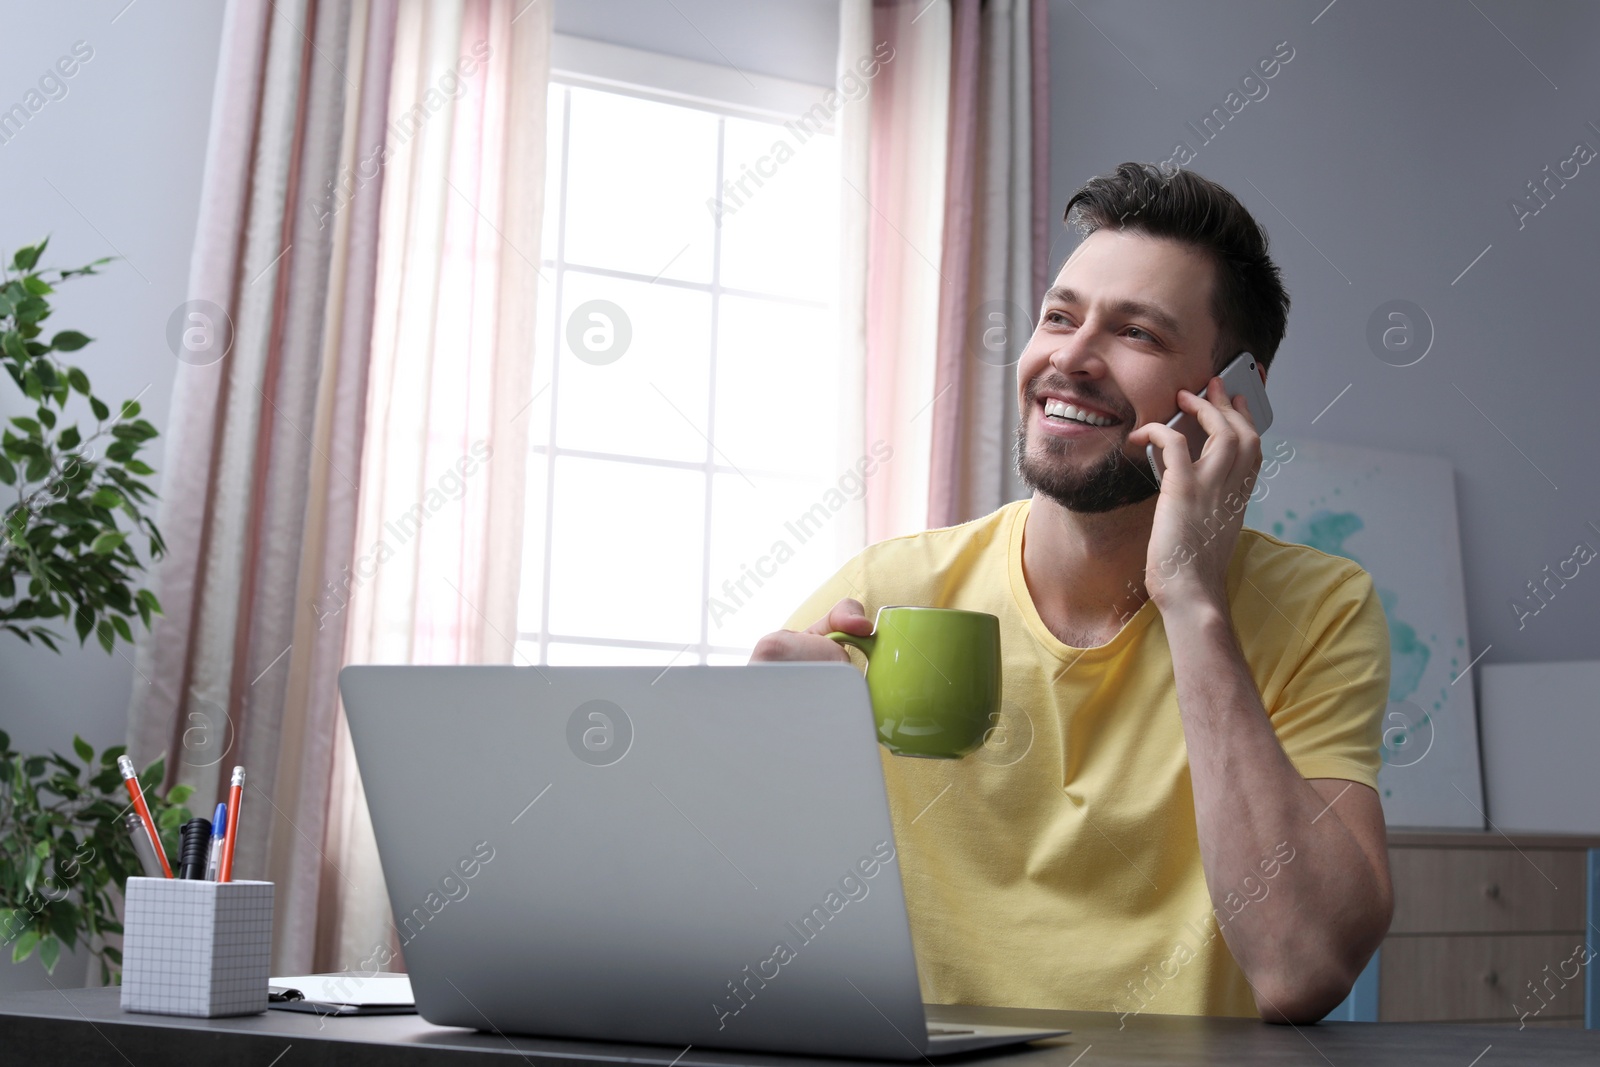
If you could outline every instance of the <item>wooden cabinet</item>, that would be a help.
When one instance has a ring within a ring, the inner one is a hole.
[[[1473,1022],[1525,1026],[1600,1027],[1600,869],[1600,839],[1568,836],[1394,831],[1388,839],[1396,909],[1389,934],[1350,998],[1328,1018],[1408,1022]]]

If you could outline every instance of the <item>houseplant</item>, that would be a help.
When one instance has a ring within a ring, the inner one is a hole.
[[[144,874],[123,819],[130,808],[117,761],[125,746],[109,746],[96,761],[93,749],[78,736],[73,739],[74,753],[83,765],[54,752],[47,756],[27,756],[12,751],[9,736],[0,730],[0,945],[12,945],[12,961],[21,963],[37,951],[46,970],[52,973],[63,949],[73,950],[80,940],[100,962],[101,982],[109,983],[120,968],[120,951],[104,941],[106,933],[121,933],[116,901],[129,876]],[[139,778],[152,817],[156,820],[168,857],[178,856],[178,828],[191,817],[183,804],[192,790],[188,785],[173,786],[163,797],[156,792],[166,770],[160,758],[141,771]]]
[[[70,626],[82,646],[91,633],[106,651],[133,637],[131,621],[136,617],[147,627],[161,606],[153,594],[137,584],[143,565],[130,538],[138,533],[153,559],[166,551],[160,533],[147,513],[155,494],[141,479],[154,472],[137,454],[158,432],[141,415],[136,399],[113,409],[93,393],[87,374],[60,359],[92,341],[74,329],[45,333],[55,287],[72,278],[94,274],[109,258],[75,269],[38,269],[48,238],[0,262],[0,362],[32,411],[8,419],[0,439],[0,629],[59,652],[60,626]],[[9,736],[0,732],[0,945],[11,944],[14,961],[37,953],[52,972],[63,945],[70,949],[84,938],[101,961],[102,981],[120,960],[102,935],[118,931],[113,893],[140,868],[121,819],[127,805],[113,747],[94,761],[92,748],[76,737],[73,747],[84,767],[57,753],[35,757],[11,751]],[[156,795],[165,767],[159,759],[140,774],[154,814],[176,842],[174,828],[186,818],[187,786]],[[66,417],[69,404],[86,404],[95,424],[85,432]]]

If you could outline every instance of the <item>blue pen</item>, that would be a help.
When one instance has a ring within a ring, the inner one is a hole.
[[[210,840],[205,879],[215,881],[220,871],[222,847],[227,820],[227,806],[225,802],[218,802],[212,823],[212,835]]]

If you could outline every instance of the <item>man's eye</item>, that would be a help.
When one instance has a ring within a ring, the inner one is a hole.
[[[1044,315],[1045,321],[1055,325],[1064,325],[1069,323],[1064,313],[1059,311],[1049,311]]]
[[[1157,339],[1152,335],[1138,327],[1129,327],[1129,332],[1132,334],[1136,334],[1141,335],[1142,339],[1153,341]]]

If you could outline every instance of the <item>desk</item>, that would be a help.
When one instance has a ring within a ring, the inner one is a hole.
[[[116,988],[29,992],[0,997],[0,1057],[8,1067],[48,1064],[182,1067],[220,1063],[304,1067],[333,1063],[427,1067],[475,1062],[550,1066],[558,1061],[619,1062],[682,1067],[840,1067],[856,1061],[505,1036],[429,1025],[416,1015],[331,1018],[279,1011],[248,1017],[208,1020],[121,1013]],[[1233,1067],[1400,1065],[1407,1067],[1496,1067],[1537,1062],[1541,1067],[1600,1063],[1600,1034],[1577,1030],[1470,1025],[1325,1023],[1300,1029],[1268,1025],[1253,1020],[1144,1015],[1129,1018],[1122,1030],[1116,1014],[947,1006],[936,1013],[940,1021],[1071,1028],[1073,1034],[1017,1049],[959,1057],[957,1064],[994,1061],[1031,1067],[1070,1067],[1087,1051],[1082,1067],[1109,1065],[1227,1064]]]

